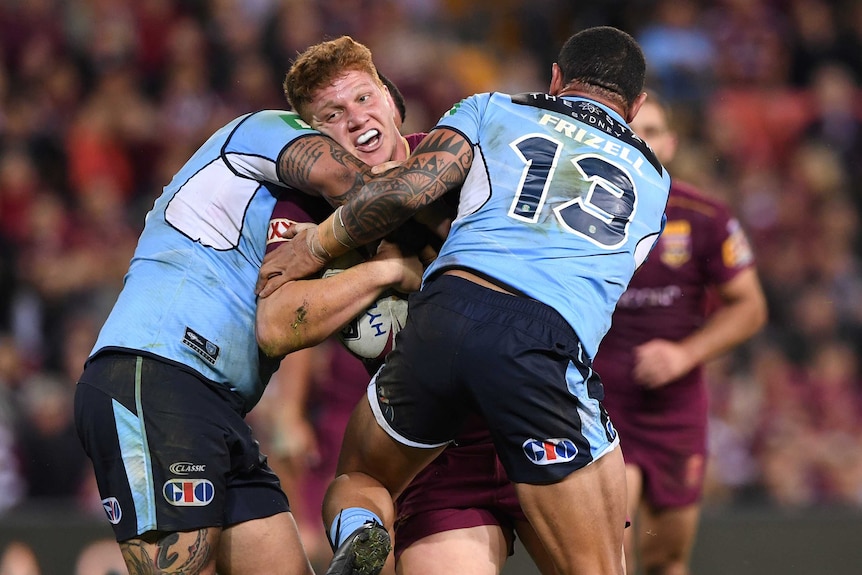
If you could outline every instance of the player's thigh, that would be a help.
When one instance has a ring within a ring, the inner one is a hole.
[[[641,524],[640,533],[650,532],[651,536],[640,538],[639,550],[640,560],[645,572],[671,573],[686,573],[687,569],[679,570],[688,564],[696,537],[700,514],[700,504],[693,504],[683,507],[670,508],[657,511],[646,508],[642,509],[640,520]],[[655,570],[660,567],[670,569],[669,571]]]
[[[550,554],[554,557],[556,566],[565,573],[584,573],[597,574],[622,572],[623,533],[626,517],[626,490],[624,461],[618,447],[590,464],[570,474],[559,482],[548,484],[516,484],[520,502],[528,518]]]
[[[382,484],[393,496],[397,496],[417,473],[442,451],[442,447],[434,449],[410,447],[396,440],[380,426],[370,405],[366,398],[360,400],[353,412],[346,428],[338,463],[336,475],[359,472],[369,475]],[[376,396],[374,382],[368,388],[370,394]]]
[[[637,553],[637,541],[643,537],[642,525],[638,519],[641,502],[643,483],[643,475],[639,467],[631,464],[626,464],[627,506],[627,516],[631,524],[624,532],[624,544],[627,566],[630,574],[635,572]]]
[[[555,567],[552,558],[532,526],[528,521],[515,521],[515,530],[522,545],[530,556],[538,569],[542,575],[557,575],[558,572]]]
[[[481,525],[468,528],[443,531],[425,537],[415,542],[401,553],[396,569],[397,575],[449,575],[453,573],[461,573],[475,575],[499,575],[508,555],[508,543],[500,525]]]
[[[220,544],[221,528],[203,528],[198,530],[179,532],[148,532],[139,537],[126,540],[119,543],[122,554],[130,575],[138,575],[154,573],[183,573],[191,575],[212,575],[216,573],[217,550]]]
[[[627,493],[627,512],[630,521],[634,522],[637,516],[642,496],[643,482],[643,475],[639,467],[631,464],[626,464],[625,469]]]
[[[271,575],[315,575],[301,542],[296,523],[291,513],[283,512],[267,517],[243,522],[224,529],[218,553],[218,575],[256,575],[264,573]]]

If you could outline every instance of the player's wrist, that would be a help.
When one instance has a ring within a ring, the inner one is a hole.
[[[309,231],[307,236],[306,236],[308,249],[310,254],[318,263],[322,265],[332,260],[334,256],[324,246],[320,240],[319,227]]]
[[[326,258],[325,262],[345,253],[351,249],[355,248],[356,244],[344,228],[343,222],[340,216],[341,212],[341,206],[337,210],[318,226],[317,230],[318,254]]]
[[[377,254],[365,263],[366,267],[365,274],[368,279],[375,287],[381,291],[398,286],[403,278],[403,270],[401,265],[394,259],[381,254]]]

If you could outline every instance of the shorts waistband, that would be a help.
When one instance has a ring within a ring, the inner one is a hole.
[[[517,313],[525,315],[548,324],[558,329],[568,332],[573,338],[578,339],[574,329],[559,312],[549,305],[527,297],[509,294],[488,288],[464,278],[452,275],[441,274],[428,283],[423,291],[430,293],[434,291],[451,291],[457,293],[460,298],[498,307]]]

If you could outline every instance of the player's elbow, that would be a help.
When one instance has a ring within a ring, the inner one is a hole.
[[[274,358],[281,357],[287,354],[286,347],[274,329],[269,328],[266,324],[262,324],[258,322],[255,332],[258,346],[263,354],[269,358]]]
[[[302,344],[301,333],[296,330],[292,330],[289,326],[282,326],[272,322],[260,321],[260,318],[256,323],[255,333],[258,346],[263,354],[270,358],[279,358],[299,349],[309,346]]]
[[[769,318],[768,308],[764,294],[760,294],[756,302],[752,305],[751,321],[753,325],[753,332],[756,333],[763,329],[767,323]]]

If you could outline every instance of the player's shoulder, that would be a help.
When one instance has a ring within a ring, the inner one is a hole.
[[[305,135],[320,134],[300,117],[296,112],[285,110],[265,109],[249,113],[241,116],[232,122],[236,130],[243,133],[280,134],[289,137],[299,137]]]
[[[711,195],[690,183],[673,180],[671,186],[667,206],[667,211],[687,214],[691,217],[713,219],[723,219],[729,217],[729,207],[724,201]]]

